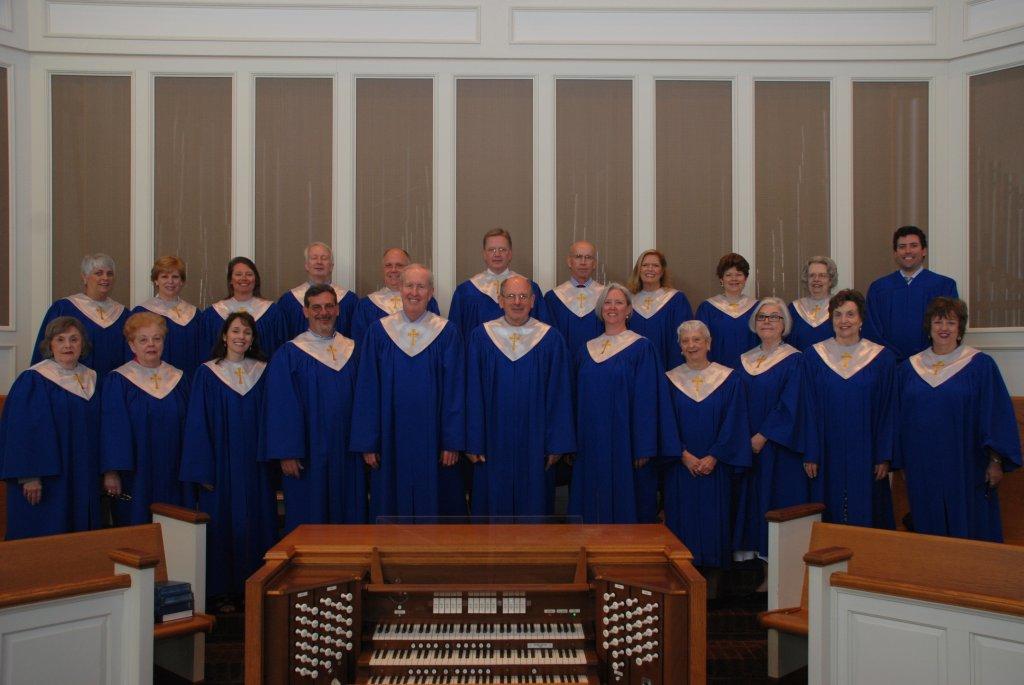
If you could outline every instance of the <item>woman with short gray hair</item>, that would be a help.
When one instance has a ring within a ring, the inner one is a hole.
[[[834,335],[828,310],[829,298],[837,282],[837,268],[835,262],[827,256],[816,255],[809,258],[805,263],[801,272],[800,280],[809,294],[794,301],[788,307],[792,320],[792,330],[787,332],[786,337],[787,342],[798,350],[802,352],[819,342],[829,339]]]
[[[60,316],[71,316],[79,320],[84,326],[87,338],[92,347],[91,353],[82,355],[81,361],[84,365],[94,370],[100,377],[124,363],[129,354],[121,331],[129,314],[124,306],[109,297],[115,282],[115,262],[108,254],[97,253],[84,256],[81,264],[82,292],[73,294],[55,301],[46,313],[40,327],[32,359],[33,365],[44,359],[39,351],[48,323]]]

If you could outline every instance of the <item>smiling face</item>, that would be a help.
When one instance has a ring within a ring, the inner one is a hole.
[[[231,284],[233,296],[237,299],[242,300],[248,299],[252,297],[255,286],[255,274],[252,269],[243,263],[238,263],[233,267],[231,275]]]
[[[512,258],[512,251],[510,243],[504,236],[499,235],[497,236],[491,236],[486,239],[483,249],[483,259],[487,269],[496,274],[504,272],[510,265]]]
[[[772,304],[764,304],[758,311],[755,317],[755,323],[756,333],[764,345],[771,346],[777,344],[781,341],[785,325],[782,311],[779,306]]]
[[[50,348],[54,360],[64,368],[71,369],[77,366],[83,347],[82,335],[79,330],[73,327],[69,327],[63,332],[58,334],[51,339]]]
[[[321,245],[313,245],[307,249],[307,256],[304,267],[310,281],[317,283],[325,283],[330,280],[333,267],[333,257],[330,251]]]
[[[742,293],[748,277],[736,267],[731,267],[724,272],[721,280],[725,296],[732,298],[738,298]]]
[[[433,288],[430,284],[430,273],[426,269],[414,266],[404,270],[402,274],[402,281],[401,292],[404,312],[408,319],[414,321],[420,318],[426,310],[433,293]]]
[[[833,310],[832,321],[836,339],[840,344],[848,345],[859,341],[862,321],[856,302],[848,301]]]
[[[631,306],[625,294],[617,288],[609,291],[606,296],[601,310],[606,332],[610,334],[620,332],[625,329],[627,320],[632,310]]]
[[[811,299],[820,300],[827,297],[831,286],[831,280],[828,273],[828,266],[818,263],[811,263],[808,268],[807,286]]]
[[[128,343],[139,364],[148,368],[155,368],[160,365],[164,344],[164,332],[156,325],[139,327]]]
[[[947,354],[955,349],[959,343],[958,341],[959,331],[959,319],[955,314],[951,313],[947,315],[932,317],[930,324],[930,335],[932,342],[933,351],[937,354]]]
[[[655,254],[649,254],[644,256],[640,266],[639,273],[640,279],[644,290],[656,290],[661,287],[664,270],[661,264],[660,258]]]
[[[894,257],[897,265],[899,269],[906,273],[912,273],[918,269],[922,264],[927,254],[927,248],[922,246],[920,237],[916,235],[907,235],[897,239]]]
[[[586,283],[595,273],[597,266],[596,249],[590,242],[582,241],[573,244],[567,257],[566,261],[572,276],[580,283]]]
[[[184,285],[184,281],[178,271],[162,271],[156,276],[155,285],[158,296],[166,300],[173,300],[177,298]]]
[[[698,367],[706,365],[711,343],[701,332],[695,331],[686,331],[679,337],[680,347],[681,351],[687,364],[691,366]]]
[[[228,358],[235,360],[240,360],[250,348],[252,344],[254,336],[253,330],[240,318],[234,319],[223,337],[228,355]]]
[[[387,251],[384,255],[382,261],[382,272],[385,285],[392,290],[399,290],[401,286],[402,271],[410,264],[409,257],[402,250],[395,248]]]
[[[520,326],[526,323],[530,316],[530,312],[534,303],[534,296],[529,281],[525,278],[516,276],[509,279],[504,283],[500,304],[503,310],[506,321],[513,326]]]
[[[334,335],[335,324],[338,314],[338,307],[336,297],[333,292],[325,292],[308,297],[308,305],[303,310],[309,325],[309,330],[322,337],[330,337]]]
[[[115,277],[113,269],[103,266],[96,266],[89,274],[83,276],[84,293],[92,299],[100,301],[105,300],[109,295],[114,285]]]

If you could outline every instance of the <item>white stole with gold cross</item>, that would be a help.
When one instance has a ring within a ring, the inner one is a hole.
[[[469,280],[480,292],[488,296],[497,303],[499,300],[500,284],[505,280],[517,274],[509,269],[499,274],[494,274],[490,270],[486,270],[473,276]]]
[[[86,400],[90,400],[95,392],[97,376],[96,372],[80,363],[73,369],[66,369],[52,359],[46,359],[29,368],[68,392]]]
[[[114,372],[119,373],[140,389],[156,399],[163,399],[171,393],[184,375],[182,371],[165,362],[161,363],[159,367],[153,368],[144,367],[137,362],[133,360],[117,368]]]
[[[416,356],[430,345],[443,330],[448,321],[444,318],[427,311],[416,321],[410,321],[403,310],[381,319],[385,331],[397,347],[410,357]]]
[[[550,326],[530,317],[527,322],[520,326],[513,326],[502,317],[483,324],[485,332],[496,347],[510,360],[514,362],[522,358],[538,344],[550,330]]]
[[[641,316],[647,320],[657,314],[664,305],[668,303],[678,290],[671,288],[660,288],[655,291],[641,291],[633,296],[633,312]]]
[[[86,317],[101,328],[107,328],[116,322],[125,309],[123,305],[109,298],[101,302],[93,299],[82,293],[76,293],[65,298],[70,302]]]
[[[397,290],[393,290],[385,286],[379,290],[368,295],[371,302],[389,315],[394,314],[402,309],[402,303],[401,292]]]
[[[712,361],[706,368],[698,370],[693,369],[684,363],[667,372],[666,375],[672,384],[684,394],[696,402],[701,402],[716,391],[734,370]]]
[[[799,354],[798,350],[786,343],[781,343],[772,351],[765,353],[760,345],[740,355],[741,363],[748,374],[755,376],[762,374],[793,354]]]
[[[594,310],[598,298],[605,288],[603,284],[592,281],[584,287],[579,287],[570,279],[552,290],[568,310],[579,318],[583,318]]]
[[[291,341],[298,349],[335,371],[340,371],[347,363],[351,357],[355,346],[354,341],[337,332],[330,338],[321,337],[308,330],[297,336]]]
[[[605,334],[591,340],[586,343],[588,353],[595,362],[601,363],[611,358],[643,337],[635,332],[628,329],[620,333],[612,336]]]
[[[250,358],[246,358],[239,362],[230,361],[226,359],[206,361],[204,365],[212,371],[217,378],[233,391],[243,396],[256,386],[267,366],[265,362]]]
[[[758,300],[743,294],[737,300],[733,301],[724,295],[720,294],[708,298],[707,302],[724,313],[733,318],[738,318],[744,314],[757,304]]]
[[[853,345],[844,346],[837,343],[834,337],[816,344],[812,347],[828,367],[845,380],[849,379],[860,371],[873,361],[885,347],[881,345],[864,339]]]
[[[234,297],[216,302],[212,306],[222,319],[226,320],[229,315],[236,312],[244,312],[248,313],[257,321],[262,317],[273,303],[269,300],[261,298],[255,297],[245,301],[238,301]]]
[[[828,303],[828,299],[815,300],[808,297],[804,297],[794,301],[793,306],[797,314],[809,325],[814,328],[818,327],[829,320]]]
[[[140,304],[140,306],[151,312],[164,316],[179,325],[183,326],[187,324],[193,319],[197,312],[197,308],[193,305],[183,300],[179,299],[174,302],[169,302],[159,297],[154,297]]]
[[[299,305],[304,307],[304,297],[311,284],[307,282],[300,285],[290,290],[290,291],[294,298],[298,301]],[[335,292],[338,303],[340,303],[343,298],[348,292],[347,290],[333,284],[329,284]]]
[[[909,358],[910,365],[920,377],[934,389],[952,378],[965,368],[979,351],[978,349],[964,345],[959,345],[953,352],[943,355],[936,354],[929,348]]]

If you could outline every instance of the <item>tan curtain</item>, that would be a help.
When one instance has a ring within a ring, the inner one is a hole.
[[[9,166],[10,156],[8,130],[9,120],[8,87],[8,69],[0,66],[0,265],[3,265],[5,276],[0,282],[0,325],[10,325],[11,321],[10,302],[11,284],[11,272],[6,268],[10,261],[10,193],[9,189],[10,173]]]

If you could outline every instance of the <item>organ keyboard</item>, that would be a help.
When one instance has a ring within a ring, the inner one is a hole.
[[[704,581],[690,563],[690,552],[662,526],[484,525],[302,526],[267,553],[264,566],[247,582],[246,682],[339,685],[574,683],[621,685],[670,685],[705,682]]]

